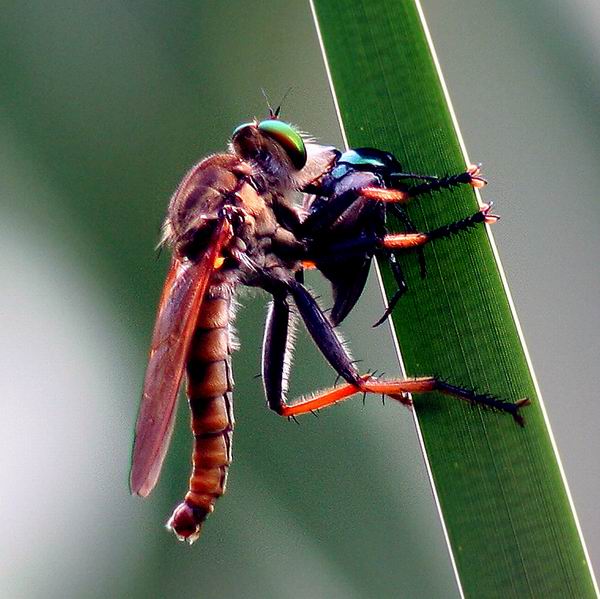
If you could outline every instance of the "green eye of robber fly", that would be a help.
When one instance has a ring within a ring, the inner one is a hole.
[[[306,163],[307,157],[304,141],[298,132],[288,124],[282,121],[273,119],[260,121],[258,128],[260,131],[271,138],[284,148],[295,168],[299,170],[303,168]]]
[[[266,135],[278,143],[286,152],[295,168],[300,171],[305,165],[307,160],[305,144],[300,134],[290,125],[275,118],[262,120],[257,126],[255,123],[245,123],[237,127],[233,133],[232,138],[234,138],[243,132],[246,128],[257,127],[260,132]]]

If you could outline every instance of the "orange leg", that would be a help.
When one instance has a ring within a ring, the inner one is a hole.
[[[360,197],[376,201],[395,203],[405,203],[410,200],[411,197],[409,193],[402,191],[377,187],[366,187],[359,190]]]
[[[406,249],[418,247],[426,244],[430,239],[428,233],[400,233],[398,234],[391,234],[385,235],[381,242],[381,246],[387,249]]]
[[[386,395],[406,405],[412,404],[407,394],[424,393],[435,391],[458,398],[465,401],[478,404],[490,409],[509,413],[519,425],[523,426],[524,422],[518,410],[531,402],[526,398],[513,403],[504,401],[487,394],[478,394],[471,390],[451,385],[435,377],[425,377],[404,379],[378,380],[372,379],[372,375],[362,375],[360,385],[345,384],[326,390],[311,398],[303,398],[291,405],[283,404],[279,406],[278,413],[285,417],[292,417],[324,408],[346,399],[357,393],[372,393]]]

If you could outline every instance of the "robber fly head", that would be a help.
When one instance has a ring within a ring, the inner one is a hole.
[[[240,125],[234,130],[231,141],[231,150],[242,159],[255,163],[264,174],[269,175],[280,184],[287,184],[293,188],[301,189],[309,183],[325,174],[339,153],[333,147],[323,146],[304,136],[289,124],[277,118],[277,111],[270,111],[270,118]]]
[[[235,129],[232,136],[232,146],[235,153],[242,158],[257,163],[261,170],[280,176],[285,175],[293,176],[294,172],[299,171],[305,166],[307,159],[306,147],[302,136],[289,124],[276,118],[270,118],[265,120],[242,124]]]

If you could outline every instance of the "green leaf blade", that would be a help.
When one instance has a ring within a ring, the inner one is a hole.
[[[527,425],[522,430],[509,417],[484,411],[436,394],[414,399],[418,422],[464,595],[480,597],[594,597],[598,595],[533,378],[488,233],[482,228],[436,243],[426,249],[428,277],[422,281],[414,256],[401,261],[410,288],[396,310],[394,324],[406,371],[411,376],[438,374],[455,383],[513,400],[528,396],[534,404],[523,410]],[[406,1],[354,1],[342,4],[328,0],[314,0],[315,8],[343,124],[350,147],[372,146],[392,151],[409,171],[440,175],[463,171],[466,161],[416,4]],[[429,230],[477,211],[477,196],[468,188],[422,197],[408,209],[419,230]],[[388,267],[382,264],[382,274],[388,297],[396,289]]]

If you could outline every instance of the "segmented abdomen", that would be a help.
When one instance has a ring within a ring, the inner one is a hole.
[[[229,288],[211,286],[203,302],[190,349],[187,365],[187,392],[191,413],[191,422],[194,439],[192,462],[193,468],[189,483],[189,489],[183,501],[174,511],[167,525],[180,539],[192,543],[199,537],[202,524],[208,515],[213,511],[215,502],[225,491],[228,468],[231,461],[231,445],[234,423],[232,399],[233,382],[230,363],[231,345],[229,321],[231,296]]]

